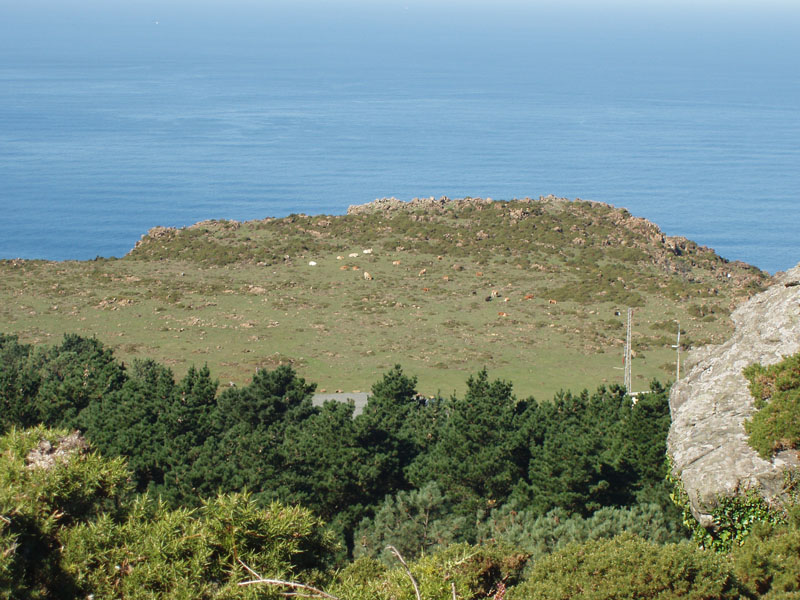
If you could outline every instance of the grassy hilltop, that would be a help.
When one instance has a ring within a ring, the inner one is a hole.
[[[768,274],[741,262],[730,262],[686,239],[666,237],[655,225],[606,204],[549,198],[503,202],[477,199],[396,201],[388,199],[349,209],[347,216],[293,216],[247,222],[207,221],[182,229],[154,228],[123,258],[77,262],[0,260],[0,331],[19,334],[23,342],[57,342],[64,331],[96,336],[125,361],[148,356],[171,366],[179,377],[192,365],[207,364],[223,383],[247,383],[256,369],[291,362],[299,374],[325,390],[364,391],[396,362],[418,378],[423,393],[462,391],[467,375],[487,366],[493,376],[513,381],[516,393],[545,399],[561,388],[579,389],[620,382],[627,307],[634,307],[634,390],[644,389],[651,378],[674,378],[676,320],[680,320],[685,346],[722,341],[732,331],[728,316],[733,307],[769,283]]]

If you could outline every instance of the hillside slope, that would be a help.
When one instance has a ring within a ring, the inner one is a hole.
[[[192,364],[207,364],[227,382],[247,382],[256,369],[290,361],[301,374],[329,392],[362,390],[396,362],[419,377],[421,392],[462,390],[466,376],[485,366],[496,376],[514,381],[518,394],[545,397],[562,388],[578,389],[621,381],[626,308],[634,307],[634,389],[645,388],[651,378],[669,379],[674,371],[676,319],[681,323],[685,345],[723,341],[730,333],[729,311],[768,283],[769,275],[741,262],[730,262],[689,240],[665,236],[654,224],[609,205],[548,197],[505,202],[476,199],[424,199],[406,203],[388,199],[350,208],[346,216],[297,216],[248,222],[206,221],[183,229],[153,228],[124,259],[80,262],[4,261],[0,265],[0,322],[4,331],[19,334],[24,341],[53,341],[66,331],[95,335],[126,360],[150,356],[171,365],[180,375]]]

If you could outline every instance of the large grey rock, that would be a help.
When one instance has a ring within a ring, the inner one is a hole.
[[[755,412],[754,401],[742,372],[745,367],[756,362],[766,365],[779,362],[783,357],[800,352],[800,265],[776,277],[776,283],[735,310],[731,317],[736,327],[732,338],[722,345],[704,347],[690,353],[687,363],[690,368],[687,376],[673,386],[670,397],[672,423],[668,439],[668,452],[673,461],[675,475],[679,475],[688,494],[694,516],[706,527],[713,526],[710,513],[720,497],[729,497],[745,490],[758,490],[768,502],[775,502],[782,494],[786,468],[798,468],[797,451],[784,451],[770,461],[762,459],[747,443],[744,423]]]

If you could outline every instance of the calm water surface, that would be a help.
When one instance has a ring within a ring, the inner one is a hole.
[[[800,259],[800,25],[800,12],[774,4],[765,9],[664,8],[656,11],[502,4],[490,9],[468,2],[349,4],[148,3],[122,9],[88,2],[69,7],[37,1],[25,7],[7,6],[0,35],[0,257],[76,259],[123,255],[154,225],[184,226],[209,218],[254,219],[297,212],[343,214],[348,206],[384,196],[480,196],[500,199],[551,194],[610,202],[656,222],[669,235],[685,235],[731,259],[745,260],[773,272],[794,266]]]

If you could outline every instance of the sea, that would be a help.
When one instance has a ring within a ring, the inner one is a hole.
[[[610,203],[657,223],[666,234],[685,236],[732,260],[746,261],[772,273],[795,266],[800,259],[800,13],[797,2],[731,0],[686,2],[410,0],[194,0],[111,2],[96,0],[0,0],[0,258],[66,260],[124,256],[152,226],[187,226],[205,219],[251,220],[294,213],[343,215],[349,206],[384,197],[489,197],[498,200],[551,195]]]

